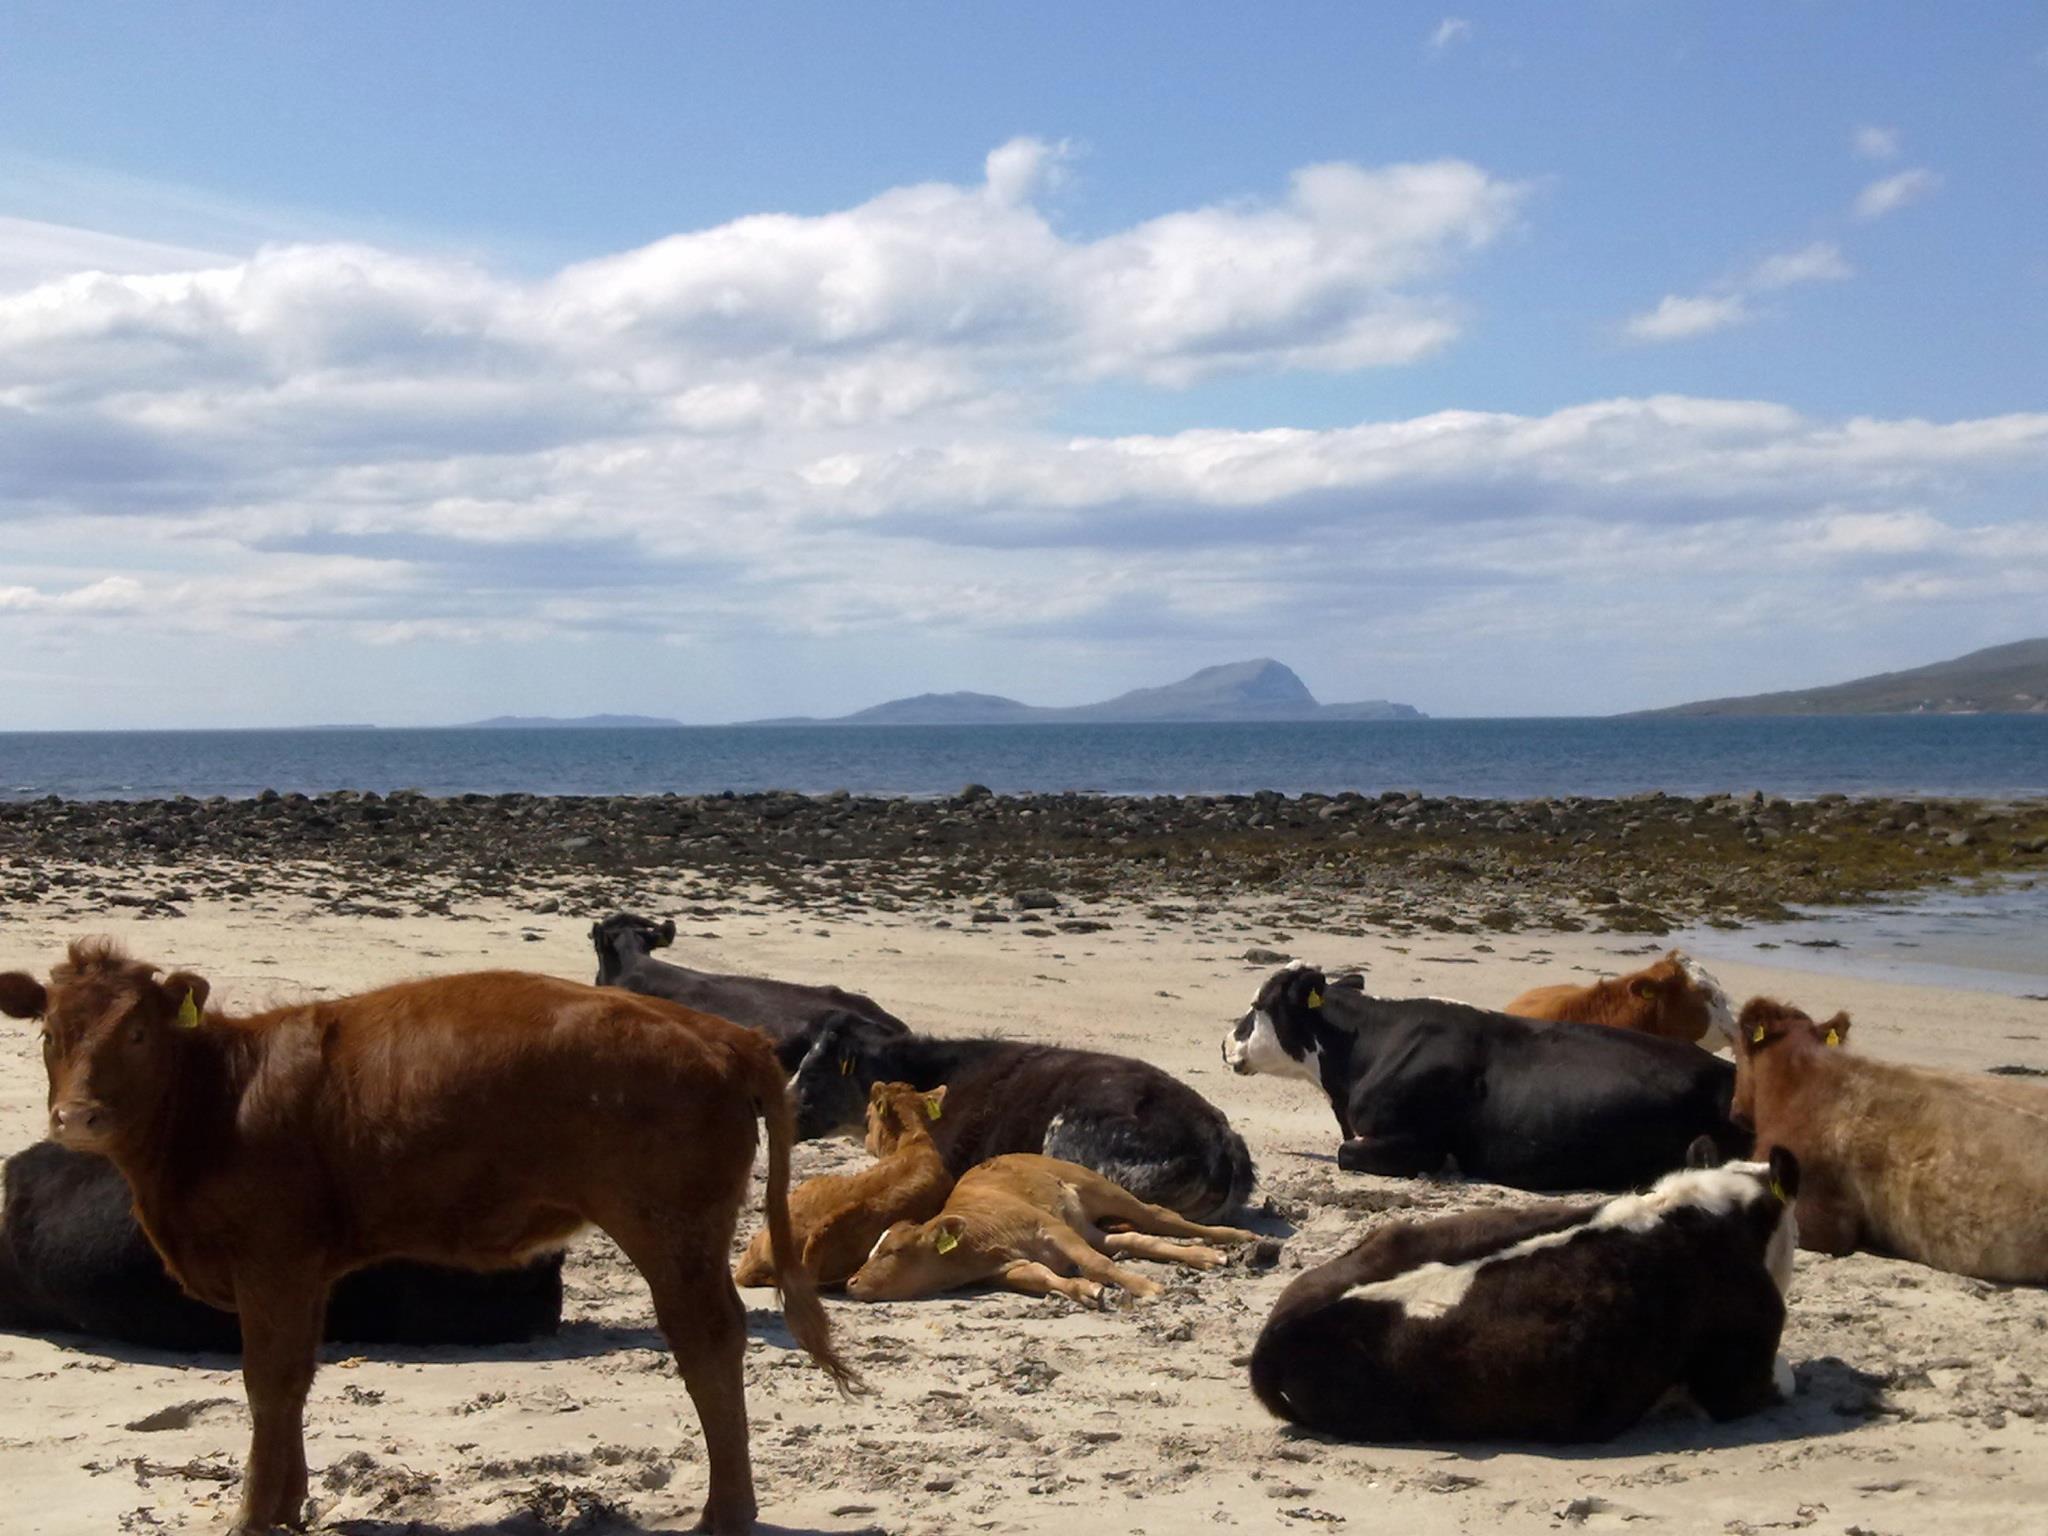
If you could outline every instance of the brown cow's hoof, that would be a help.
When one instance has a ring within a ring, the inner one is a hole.
[[[698,1523],[693,1527],[693,1531],[707,1533],[711,1536],[753,1536],[756,1526],[757,1511],[750,1508],[743,1513],[739,1511],[732,1512],[722,1521],[708,1503]]]

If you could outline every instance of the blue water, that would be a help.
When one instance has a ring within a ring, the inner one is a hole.
[[[698,793],[771,789],[932,797],[977,781],[1003,792],[1079,790],[1119,794],[1407,789],[1478,797],[1760,790],[1796,798],[1827,792],[2048,796],[2048,716],[1765,719],[1544,719],[1181,725],[1042,725],[943,727],[0,733],[0,798],[130,799],[336,790],[578,794]]]

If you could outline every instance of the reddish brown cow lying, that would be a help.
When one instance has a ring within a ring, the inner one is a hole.
[[[1682,951],[1672,950],[1654,964],[1634,973],[1583,986],[1553,985],[1525,991],[1506,1007],[1505,1013],[1535,1020],[1604,1025],[1720,1049],[1731,1041],[1734,1021],[1728,998],[1714,978]]]
[[[205,1011],[209,983],[182,970],[163,978],[103,940],[74,944],[45,987],[23,972],[0,974],[0,1012],[41,1020],[53,1140],[110,1158],[133,1188],[139,1221],[175,1279],[200,1300],[239,1312],[254,1432],[236,1534],[298,1524],[307,1488],[302,1423],[329,1288],[337,1277],[388,1257],[501,1268],[562,1244],[587,1223],[606,1230],[642,1273],[703,1426],[710,1470],[705,1522],[714,1532],[751,1532],[755,1516],[743,1388],[744,1310],[725,1270],[736,1216],[750,1178],[759,1116],[768,1129],[767,1219],[785,1256],[791,1111],[772,1045],[760,1034],[664,1002],[535,975],[493,971],[407,983],[352,997],[234,1018]],[[785,1263],[779,1275],[791,1333],[844,1386],[852,1383],[807,1275]]]
[[[1746,1005],[1737,1024],[1735,1116],[1754,1124],[1758,1157],[1779,1146],[1793,1151],[1805,1171],[1796,1209],[1802,1247],[1835,1255],[1862,1248],[1989,1280],[2048,1283],[2048,1087],[1889,1063],[1829,1047],[1847,1038],[1846,1014],[1819,1025],[1799,1010],[1760,997]]]
[[[865,1148],[879,1160],[857,1173],[822,1176],[805,1181],[790,1196],[791,1227],[803,1269],[821,1286],[842,1285],[861,1268],[880,1236],[897,1221],[922,1222],[944,1208],[955,1182],[927,1127],[942,1116],[946,1086],[925,1093],[902,1083],[877,1083],[871,1088]],[[758,1286],[769,1282],[773,1274],[771,1233],[765,1229],[755,1235],[733,1274],[737,1285]]]

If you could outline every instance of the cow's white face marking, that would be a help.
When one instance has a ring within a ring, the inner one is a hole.
[[[1439,1319],[1461,1303],[1484,1268],[1521,1259],[1568,1243],[1584,1232],[1616,1229],[1638,1234],[1650,1232],[1674,1210],[1694,1206],[1716,1216],[1764,1196],[1768,1165],[1732,1162],[1720,1168],[1681,1171],[1666,1176],[1645,1193],[1620,1196],[1603,1204],[1581,1223],[1534,1237],[1457,1265],[1429,1262],[1392,1278],[1349,1288],[1343,1298],[1399,1304],[1407,1318]],[[1767,1249],[1766,1262],[1782,1293],[1789,1280],[1791,1246],[1796,1243],[1796,1227],[1788,1212]],[[1780,1279],[1779,1245],[1788,1229],[1793,1234],[1782,1255],[1784,1279]]]
[[[1224,1040],[1223,1057],[1233,1071],[1243,1075],[1260,1074],[1300,1078],[1312,1082],[1320,1083],[1319,1053],[1311,1042],[1302,1058],[1290,1054],[1281,1043],[1271,1015],[1262,1009],[1254,1009],[1249,1016],[1250,1028],[1246,1029],[1242,1020]]]
[[[1713,1039],[1709,1049],[1733,1048],[1735,1040],[1735,1014],[1725,991],[1715,978],[1687,954],[1678,950],[1674,956],[1687,978],[1705,996],[1709,1018],[1709,1032]]]

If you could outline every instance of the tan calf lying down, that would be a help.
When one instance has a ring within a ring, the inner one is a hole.
[[[1760,997],[1746,1005],[1738,1022],[1734,1114],[1755,1125],[1757,1158],[1780,1146],[1795,1153],[1803,1171],[1796,1209],[1800,1246],[1837,1255],[1861,1248],[1988,1280],[2048,1283],[2048,1086],[1879,1061],[1840,1048],[1850,1029],[1846,1014],[1819,1024],[1798,1010]]]
[[[862,1300],[905,1300],[988,1281],[1031,1295],[1058,1294],[1085,1304],[1101,1304],[1105,1285],[1115,1285],[1143,1298],[1162,1291],[1160,1284],[1116,1265],[1111,1257],[1147,1258],[1211,1270],[1225,1260],[1217,1248],[1164,1240],[1168,1237],[1234,1244],[1255,1240],[1251,1231],[1196,1224],[1163,1207],[1148,1204],[1096,1172],[1076,1164],[1034,1154],[1011,1154],[985,1161],[961,1177],[940,1214],[924,1222],[900,1221],[883,1234],[865,1263],[847,1283],[847,1294]],[[1126,1230],[1104,1231],[1104,1222]]]
[[[955,1184],[927,1128],[941,1116],[946,1087],[923,1092],[903,1083],[876,1083],[870,1090],[865,1147],[880,1160],[856,1174],[820,1176],[803,1182],[789,1196],[790,1221],[799,1261],[821,1286],[840,1286],[862,1267],[877,1239],[896,1222],[920,1222],[940,1212]],[[764,1227],[754,1238],[734,1271],[734,1282],[745,1287],[771,1284],[775,1274],[769,1230]]]

